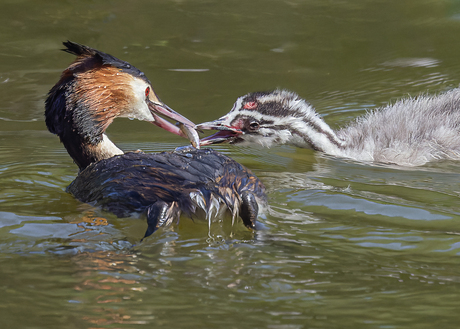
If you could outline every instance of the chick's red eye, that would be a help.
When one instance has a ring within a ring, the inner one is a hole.
[[[248,102],[244,105],[244,109],[247,109],[251,110],[256,108],[257,106],[257,102]]]
[[[145,90],[145,97],[148,97],[150,92],[150,87],[147,87]]]

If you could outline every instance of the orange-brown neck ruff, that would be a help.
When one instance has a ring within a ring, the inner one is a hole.
[[[133,97],[131,90],[130,83],[133,79],[129,74],[123,73],[118,69],[113,67],[102,67],[102,68],[85,72],[77,75],[75,80],[73,91],[69,96],[68,105],[74,113],[73,114],[74,121],[80,134],[89,142],[93,144],[98,141],[101,135],[118,115],[128,107],[130,102]],[[92,140],[96,137],[96,141]]]

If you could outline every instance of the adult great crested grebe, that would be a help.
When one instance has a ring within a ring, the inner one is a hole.
[[[308,103],[293,92],[282,90],[277,90],[270,92],[254,92],[238,98],[230,112],[219,119],[197,125],[198,129],[211,129],[220,131],[201,140],[201,146],[220,142],[258,144],[267,147],[284,144],[313,149],[334,156],[352,159],[357,161],[393,164],[404,166],[418,166],[434,160],[449,159],[460,160],[460,89],[455,89],[446,93],[434,96],[422,96],[400,100],[394,104],[368,112],[343,128],[336,131],[330,128]]]
[[[193,128],[193,123],[161,102],[154,92],[149,81],[142,72],[128,63],[92,48],[68,41],[64,43],[64,51],[76,55],[77,59],[63,72],[60,79],[50,91],[45,103],[45,121],[50,132],[57,134],[81,171],[67,190],[80,201],[92,203],[121,217],[125,217],[135,212],[146,213],[148,226],[145,236],[149,236],[157,229],[178,220],[181,212],[189,216],[205,216],[209,221],[226,209],[231,210],[234,219],[238,214],[247,228],[254,229],[260,203],[265,204],[265,188],[255,175],[233,160],[217,152],[192,148],[153,154],[138,152],[124,153],[107,138],[104,132],[116,117],[128,117],[151,122],[173,133],[189,138],[192,144],[199,144],[198,136]],[[179,123],[180,128],[161,118],[158,113]]]

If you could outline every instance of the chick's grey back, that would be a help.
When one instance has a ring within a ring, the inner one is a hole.
[[[349,125],[337,131],[337,136],[347,142],[342,155],[360,161],[371,161],[410,166],[422,165],[430,161],[438,159],[460,159],[460,90],[456,89],[446,93],[435,96],[423,96],[401,100],[394,104],[368,113],[364,116],[358,118]]]

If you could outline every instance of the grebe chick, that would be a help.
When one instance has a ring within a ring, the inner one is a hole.
[[[419,166],[431,161],[445,159],[460,160],[460,89],[453,90],[436,96],[422,96],[400,100],[394,104],[371,111],[341,129],[335,131],[317,114],[312,106],[293,92],[282,90],[276,90],[272,92],[254,92],[238,98],[230,112],[219,119],[197,125],[198,129],[211,129],[220,131],[201,140],[201,145],[225,142],[233,144],[257,144],[267,147],[284,144],[313,149],[334,156],[352,159],[357,161],[393,164],[404,166]]]
[[[200,144],[193,123],[161,102],[153,90],[149,81],[142,72],[128,63],[92,48],[68,41],[64,43],[66,52],[76,55],[76,59],[62,74],[60,79],[50,91],[45,103],[46,124],[51,133],[57,134],[80,170],[79,174],[66,190],[79,200],[93,204],[124,218],[134,212],[146,213],[148,226],[145,236],[149,236],[157,229],[178,220],[182,212],[189,216],[205,216],[209,221],[228,208],[234,216],[239,215],[246,227],[254,229],[260,203],[265,204],[265,188],[255,175],[232,159],[211,150],[201,150],[190,147],[181,151],[146,154],[139,152],[124,153],[109,140],[104,131],[116,117],[128,117],[151,122],[170,132],[190,139],[193,144]],[[162,118],[158,114],[179,122],[179,127]]]

